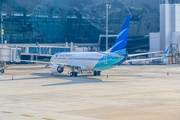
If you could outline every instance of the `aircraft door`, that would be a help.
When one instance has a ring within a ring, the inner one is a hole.
[[[104,58],[104,64],[108,65],[107,64],[107,57],[109,56],[105,55]]]

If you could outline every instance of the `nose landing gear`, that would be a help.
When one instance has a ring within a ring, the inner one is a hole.
[[[101,71],[94,71],[94,76],[100,76],[101,75]]]
[[[4,69],[1,69],[0,71],[3,75],[4,73]]]

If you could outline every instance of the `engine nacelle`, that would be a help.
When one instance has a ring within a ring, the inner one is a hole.
[[[62,73],[64,71],[64,67],[60,67],[59,65],[52,65],[50,70],[51,70],[52,73]]]

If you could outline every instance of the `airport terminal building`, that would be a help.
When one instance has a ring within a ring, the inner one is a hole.
[[[128,49],[138,49],[139,47],[143,49],[149,49],[149,41],[148,34],[151,32],[159,32],[159,3],[155,0],[148,1],[142,0],[128,0],[124,1],[118,0],[99,0],[95,1],[81,0],[32,0],[28,1],[22,0],[1,0],[2,4],[2,9],[3,27],[5,32],[4,36],[4,40],[7,40],[7,43],[11,43],[20,44],[18,43],[31,44],[29,43],[35,44],[37,40],[37,42],[42,43],[55,44],[68,42],[79,43],[98,43],[100,35],[106,35],[106,4],[110,5],[109,12],[109,17],[108,21],[109,25],[109,35],[116,35],[119,33],[121,26],[126,14],[132,14],[131,19],[128,42]],[[105,50],[105,38],[101,38],[100,50]],[[114,44],[116,37],[112,38],[109,38],[109,48]]]
[[[104,51],[106,44],[105,37],[100,38],[99,35],[106,35],[106,5],[109,4],[108,13],[109,18],[108,21],[109,26],[108,31],[109,35],[116,35],[118,34],[126,14],[131,14],[131,18],[130,25],[128,41],[127,51],[131,52],[138,49],[145,50],[149,51],[149,33],[154,32],[159,32],[160,28],[160,24],[159,20],[160,16],[159,11],[159,4],[166,3],[175,3],[180,1],[178,0],[150,0],[152,1],[144,0],[128,0],[124,1],[118,0],[57,0],[32,0],[28,1],[22,0],[1,0],[1,6],[3,25],[4,32],[3,39],[12,44],[36,44],[36,40],[39,43],[54,44],[58,44],[67,42],[69,43],[71,42],[85,45],[92,44],[92,50],[94,45],[98,45],[100,46],[99,50]],[[109,40],[109,48],[114,44],[116,37],[110,37]]]

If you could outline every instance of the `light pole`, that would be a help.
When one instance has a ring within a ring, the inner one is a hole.
[[[3,24],[2,11],[2,4],[3,4],[2,0],[0,1],[1,3],[0,4],[1,4],[0,8],[1,6],[0,10],[1,9],[0,15],[1,13],[0,17],[1,21],[0,19],[1,22],[1,26],[0,24],[1,30],[1,41],[3,45],[3,36],[4,32],[3,28]]]
[[[107,4],[106,5],[106,50],[108,50],[108,11],[111,7],[111,5]]]

